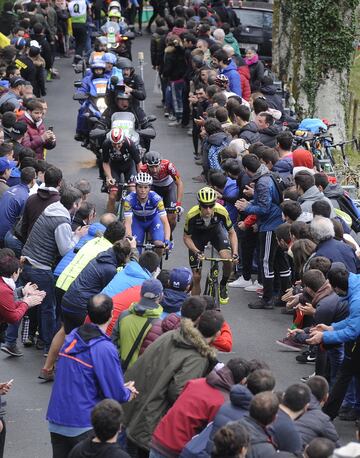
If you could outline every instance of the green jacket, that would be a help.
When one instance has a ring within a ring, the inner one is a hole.
[[[123,404],[125,415],[124,421],[128,438],[142,448],[149,450],[150,443],[152,435],[157,425],[176,400],[182,391],[187,381],[192,379],[206,376],[212,369],[216,363],[216,350],[208,344],[204,338],[189,319],[182,319],[180,329],[167,332],[153,342],[126,373],[125,377],[126,381],[134,381],[139,394],[136,398],[129,403]]]
[[[143,327],[148,319],[152,320],[156,319],[160,319],[164,308],[160,305],[156,308],[146,308],[139,303],[133,303],[119,318],[116,328],[118,329],[117,342],[116,342],[118,349],[120,358],[123,363],[127,357]],[[127,367],[130,368],[138,358],[141,345],[147,334],[151,329],[152,326],[150,322],[138,345]]]
[[[232,32],[231,32],[226,35],[225,34],[224,42],[229,45],[234,49],[235,54],[240,56],[241,55],[239,46],[238,42],[235,37],[234,37]]]

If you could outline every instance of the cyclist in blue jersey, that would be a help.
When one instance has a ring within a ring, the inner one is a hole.
[[[162,198],[156,192],[151,191],[151,187],[153,179],[148,173],[140,172],[135,177],[136,191],[129,194],[126,198],[124,204],[124,221],[127,236],[135,236],[137,240],[138,245],[143,245],[146,233],[149,233],[153,244],[160,247],[155,251],[161,256],[163,251],[163,247],[167,248],[171,248],[170,236],[171,232]]]

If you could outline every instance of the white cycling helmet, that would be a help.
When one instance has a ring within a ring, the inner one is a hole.
[[[135,182],[136,184],[147,185],[152,185],[153,181],[153,179],[148,173],[144,172],[139,172],[135,177]]]

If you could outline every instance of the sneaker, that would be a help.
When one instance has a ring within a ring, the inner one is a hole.
[[[316,354],[315,354],[309,350],[307,350],[300,355],[296,356],[296,361],[301,364],[311,363],[315,363],[316,359]]]
[[[46,369],[42,368],[38,377],[38,378],[43,380],[47,382],[52,381],[53,381],[55,377],[55,373],[54,369]]]
[[[83,135],[78,133],[76,133],[74,137],[74,140],[77,141],[83,141]]]
[[[176,119],[168,123],[168,126],[172,127],[176,127],[181,125],[181,121],[177,121]],[[169,118],[170,120],[170,117]]]
[[[16,344],[6,344],[6,343],[1,345],[1,351],[2,351],[12,356],[19,357],[23,356],[23,354],[17,346]]]
[[[170,115],[169,112],[165,111],[164,113],[164,117],[169,118]]]
[[[277,344],[291,351],[297,351],[299,352],[303,350],[304,349],[304,345],[294,342],[293,340],[287,337],[286,338],[280,339],[276,341],[276,345]]]
[[[248,304],[248,307],[251,309],[264,309],[269,310],[274,308],[272,302],[267,302],[265,301],[261,298],[254,302]]]
[[[228,303],[229,299],[228,290],[226,283],[225,285],[220,284],[219,297],[220,304],[224,305]]]
[[[168,114],[168,120],[171,121],[175,121],[176,119],[176,117],[174,115],[170,114]]]
[[[36,345],[36,349],[39,350],[44,350],[45,346],[44,342],[39,338],[37,338]]]
[[[29,338],[24,339],[23,344],[24,347],[32,347],[34,344],[34,338],[31,336],[27,337]]]
[[[238,279],[228,284],[229,287],[238,288],[244,288],[252,286],[253,284],[252,280],[245,280],[241,275]]]
[[[313,373],[308,376],[301,377],[300,379],[302,382],[306,382],[316,375],[315,371],[314,373]]]
[[[250,292],[258,292],[256,291],[260,288],[262,289],[261,285],[259,284],[257,280],[256,280],[250,285],[245,287],[245,291]]]

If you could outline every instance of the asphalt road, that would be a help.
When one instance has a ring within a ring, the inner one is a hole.
[[[50,439],[45,419],[47,406],[52,384],[43,383],[36,378],[43,363],[43,354],[35,349],[24,349],[24,358],[9,358],[2,352],[0,356],[0,382],[14,379],[13,388],[7,397],[7,416],[8,434],[5,454],[5,458],[43,458],[51,456]],[[252,311],[246,306],[256,293],[247,293],[240,289],[230,289],[230,303],[223,307],[223,312],[233,331],[234,346],[232,354],[221,354],[220,359],[224,361],[235,355],[250,359],[255,358],[265,361],[269,364],[277,379],[276,389],[280,390],[286,388],[289,384],[299,381],[300,377],[312,373],[315,368],[311,365],[298,365],[295,360],[296,353],[283,351],[274,343],[276,339],[283,337],[290,322],[290,317],[282,315],[278,309],[270,311]],[[49,107],[46,124],[53,125],[57,140],[57,148],[49,152],[47,160],[61,168],[67,181],[71,183],[82,177],[91,181],[92,193],[89,200],[95,203],[99,216],[105,209],[105,195],[100,193],[100,182],[97,178],[94,156],[73,140],[78,104],[72,100],[73,82],[76,78],[69,58],[55,61],[55,66],[60,69],[61,79],[48,84],[48,94],[47,99]],[[144,77],[148,94],[145,105],[146,112],[157,115],[158,119],[156,123],[157,137],[151,146],[176,164],[185,182],[185,196],[183,202],[186,211],[194,204],[194,194],[199,187],[190,179],[199,174],[200,168],[192,161],[192,143],[184,128],[168,127],[161,110],[156,108],[160,98],[153,93],[155,74],[151,68],[149,52],[149,36],[135,40],[133,56],[136,57],[138,51],[144,51],[145,55]],[[175,233],[175,248],[165,267],[187,266],[187,254],[182,242],[182,221]],[[340,422],[337,425],[344,443],[354,437],[354,428],[352,424]]]

